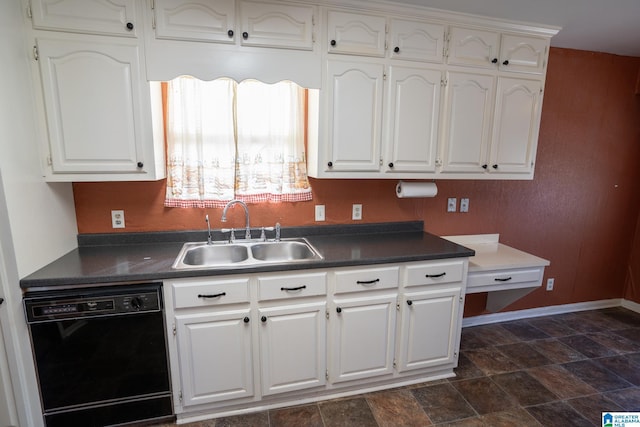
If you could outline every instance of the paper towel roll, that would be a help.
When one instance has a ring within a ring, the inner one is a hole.
[[[399,181],[396,187],[396,193],[398,198],[412,198],[435,197],[437,194],[437,185],[433,182],[407,182]]]

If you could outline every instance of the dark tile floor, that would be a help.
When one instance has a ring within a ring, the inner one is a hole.
[[[272,410],[246,415],[188,424],[187,427],[269,427],[292,426],[344,427],[455,426],[465,427],[486,426],[494,427],[507,426],[601,426],[601,411],[640,411],[640,315],[620,307],[463,328],[460,359],[455,378],[302,406]]]

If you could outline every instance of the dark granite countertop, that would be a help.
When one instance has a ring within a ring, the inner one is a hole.
[[[282,238],[305,237],[323,257],[323,260],[274,265],[265,265],[188,270],[174,270],[172,266],[185,241],[206,241],[206,233],[201,231],[153,233],[121,233],[105,235],[82,235],[78,237],[79,247],[21,280],[19,285],[26,290],[72,287],[80,285],[92,285],[155,281],[163,279],[295,270],[379,264],[473,256],[475,251],[428,233],[422,232],[422,222],[404,222],[398,223],[282,228]],[[213,238],[219,240],[223,237],[215,233]]]

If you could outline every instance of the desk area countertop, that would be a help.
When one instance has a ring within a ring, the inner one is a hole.
[[[469,272],[475,272],[504,269],[505,268],[521,268],[546,266],[550,265],[550,261],[522,251],[503,244],[499,242],[499,234],[485,234],[481,235],[473,235],[443,236],[443,238],[472,249],[475,251],[475,255],[469,258]]]
[[[466,294],[487,292],[486,309],[491,312],[497,312],[519,299],[539,288],[542,284],[545,266],[550,265],[550,261],[500,243],[498,234],[479,235],[443,236],[443,238],[471,249],[475,251],[475,255],[469,258],[469,263]]]

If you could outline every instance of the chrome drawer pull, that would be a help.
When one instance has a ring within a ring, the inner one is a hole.
[[[495,281],[504,282],[512,280],[512,277],[509,277],[505,278],[494,278]]]
[[[306,289],[306,285],[301,285],[303,286],[289,288],[287,287],[281,287],[281,291],[296,291],[304,289]]]
[[[226,292],[222,292],[222,293],[210,295],[200,294],[198,294],[198,298],[216,298],[227,295],[226,294]]]
[[[426,278],[437,278],[442,277],[446,275],[446,272],[442,272],[444,273],[436,274],[432,275],[428,274],[425,275]]]

